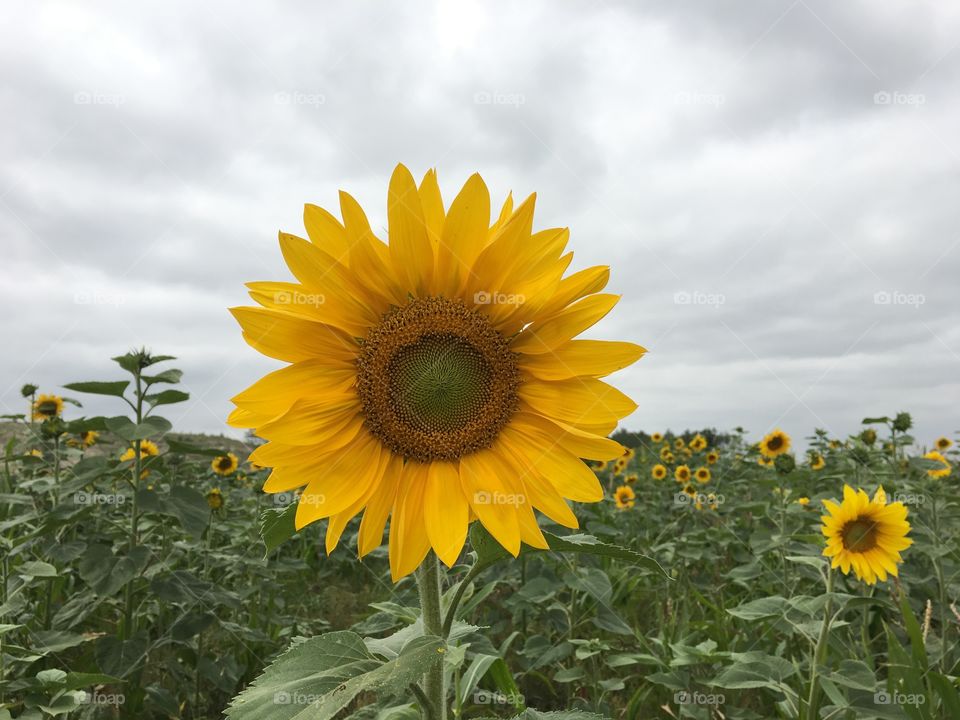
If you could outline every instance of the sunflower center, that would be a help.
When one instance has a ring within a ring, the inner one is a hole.
[[[493,328],[482,314],[465,306],[461,301],[437,297],[418,298],[384,316],[365,338],[358,361],[357,388],[368,430],[394,452],[415,461],[453,460],[491,445],[516,408],[519,377],[515,358],[502,335]]]
[[[841,532],[844,548],[849,551],[860,553],[867,552],[877,545],[877,527],[876,523],[868,519],[860,519],[846,523]]]
[[[231,459],[227,457],[224,457],[219,460],[218,465],[219,469],[226,470],[230,468],[232,463]]]
[[[767,444],[767,448],[772,451],[775,451],[781,448],[783,444],[783,438],[778,435],[770,439]]]

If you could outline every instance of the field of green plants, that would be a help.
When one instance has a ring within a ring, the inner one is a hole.
[[[474,521],[466,551],[452,570],[424,565],[441,585],[441,608],[426,618],[414,575],[392,583],[385,544],[360,560],[356,559],[357,521],[348,526],[336,552],[326,555],[321,522],[294,532],[295,493],[264,494],[266,472],[246,460],[256,443],[177,436],[162,411],[189,398],[171,358],[131,352],[103,365],[103,380],[23,388],[23,413],[6,417],[0,506],[0,719],[91,718],[369,719],[539,717],[684,718],[960,718],[960,514],[957,499],[957,450],[948,427],[943,438],[914,438],[908,413],[864,420],[863,433],[837,438],[817,429],[771,459],[759,451],[760,434],[745,431],[623,432],[613,436],[631,450],[620,460],[595,467],[607,493],[600,503],[574,505],[581,529],[572,531],[539,518],[551,551],[525,548],[513,559]],[[841,501],[845,484],[873,496],[878,488],[907,507],[910,541],[897,574],[871,584],[829,566],[821,520],[825,500]],[[93,394],[110,398],[115,415],[89,417],[81,405]],[[446,677],[446,707],[434,707],[423,691],[440,674]]]

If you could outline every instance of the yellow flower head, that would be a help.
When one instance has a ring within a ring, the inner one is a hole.
[[[690,468],[686,465],[679,465],[675,470],[674,474],[676,481],[681,483],[685,483],[689,482],[691,477],[691,473]]]
[[[672,453],[668,445],[664,445],[660,450],[659,454],[661,459],[665,460],[668,455],[672,457]]]
[[[654,480],[662,480],[666,477],[667,473],[667,468],[662,464],[657,464],[652,467],[651,474]]]
[[[770,468],[774,466],[774,460],[771,458],[760,456],[757,461],[761,466]]]
[[[614,497],[617,507],[622,510],[632,508],[635,503],[635,494],[631,487],[627,485],[621,485],[615,490]]]
[[[822,555],[832,558],[832,568],[838,568],[846,575],[852,568],[858,578],[870,585],[886,580],[888,575],[898,576],[897,565],[903,562],[900,553],[914,542],[907,537],[911,527],[907,519],[907,509],[902,502],[888,503],[882,487],[877,490],[872,501],[862,489],[856,490],[845,484],[841,505],[828,500],[822,501],[829,514],[822,516],[822,531],[828,542]]]
[[[635,450],[629,447],[625,447],[623,452],[622,457],[625,462],[628,462],[635,457]]]
[[[377,237],[360,205],[348,194],[340,193],[340,218],[314,205],[305,206],[304,221],[309,240],[281,232],[279,245],[296,282],[255,282],[248,286],[257,306],[231,309],[249,343],[260,352],[288,364],[234,397],[230,425],[252,429],[266,441],[250,457],[273,470],[263,488],[272,493],[303,489],[296,511],[296,529],[326,518],[326,550],[332,552],[351,518],[362,513],[357,546],[361,557],[379,546],[389,517],[389,563],[395,581],[415,571],[431,548],[450,567],[460,558],[470,522],[476,518],[507,551],[517,556],[522,543],[546,549],[534,510],[565,526],[577,527],[576,517],[565,501],[597,502],[605,496],[597,477],[582,460],[611,460],[623,454],[623,447],[605,435],[637,405],[601,378],[636,361],[646,350],[632,343],[574,340],[613,309],[620,296],[602,293],[610,272],[606,266],[593,267],[565,276],[570,260],[567,229],[533,231],[534,195],[515,208],[510,196],[491,224],[489,192],[480,176],[475,173],[446,208],[433,170],[418,184],[402,164],[393,173],[387,194],[387,243]]]
[[[719,456],[718,451],[712,450],[706,454],[706,459],[707,463],[712,465],[719,461]]]
[[[952,468],[947,459],[938,451],[932,451],[927,453],[923,457],[926,459],[936,461],[940,463],[942,467],[927,470],[927,475],[932,478],[939,478],[949,476],[951,472]]]
[[[159,453],[159,449],[157,445],[151,441],[147,440],[140,440],[140,455],[141,459],[147,458],[153,456],[157,456]],[[135,447],[129,447],[120,457],[120,461],[129,461],[135,458]]]
[[[810,500],[807,496],[803,496],[801,497],[800,497],[796,500],[797,504],[801,505],[802,506],[806,506],[809,504]]]
[[[603,461],[599,461],[595,464],[594,469],[598,472],[603,472],[607,470],[608,466],[608,461],[604,460]]]
[[[696,490],[693,486],[689,484],[685,484],[682,488],[682,492],[689,496],[691,498],[696,498],[698,494]]]
[[[638,479],[638,475],[632,473],[625,476],[624,481],[626,484],[631,485],[636,483]]]
[[[32,457],[37,458],[42,458],[43,456],[42,452],[38,449],[35,448],[30,450],[27,454]]]
[[[791,440],[789,436],[780,429],[776,429],[764,437],[760,444],[759,448],[762,455],[767,458],[774,458],[789,451],[791,444]]]
[[[621,457],[614,462],[613,469],[614,474],[618,475],[622,473],[625,469],[627,465],[627,461]]]
[[[223,476],[228,476],[234,473],[237,469],[239,464],[237,456],[230,451],[225,455],[215,457],[211,463],[211,469],[217,474]]]
[[[661,458],[665,463],[670,464],[674,463],[675,457],[673,453],[668,451],[665,454],[661,454]]]
[[[685,447],[680,450],[680,454],[684,457],[687,458],[691,458],[693,454],[693,453],[689,448]]]
[[[650,437],[651,441],[658,444],[663,441],[663,437],[662,433],[654,432]]]
[[[59,396],[51,394],[39,394],[33,405],[32,420],[44,420],[60,416],[63,413],[64,403],[63,399]]]
[[[937,439],[935,444],[938,451],[944,451],[950,448],[953,444],[952,440],[944,436],[942,436]]]
[[[87,430],[79,433],[79,437],[80,441],[84,447],[90,447],[96,443],[99,437],[99,432],[92,430]]]
[[[704,450],[707,446],[707,441],[701,434],[697,434],[691,441],[689,445],[690,449],[696,452]]]
[[[700,467],[695,471],[694,476],[698,483],[704,484],[709,482],[711,479],[711,471],[706,467]]]
[[[825,466],[825,461],[822,455],[816,454],[811,457],[810,462],[810,469],[817,471],[823,469]]]
[[[223,505],[223,498],[221,490],[216,487],[210,490],[206,495],[206,499],[209,507],[214,510],[221,508]]]
[[[677,437],[674,442],[674,446],[676,450],[681,450],[685,448],[685,443],[683,438]]]
[[[718,500],[717,496],[713,493],[709,493],[707,497],[708,504],[709,510],[717,510],[718,504]]]

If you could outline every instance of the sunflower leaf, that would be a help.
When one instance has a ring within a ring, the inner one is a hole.
[[[129,381],[101,382],[103,381],[91,381],[87,382],[80,382],[65,384],[63,387],[70,390],[83,393],[123,397],[125,391],[129,385]]]
[[[296,534],[295,521],[297,503],[292,503],[282,508],[264,510],[260,517],[260,534],[265,546],[265,560],[271,552]]]
[[[189,394],[179,390],[169,389],[158,393],[144,396],[144,399],[152,406],[171,404],[182,402],[189,399]]]

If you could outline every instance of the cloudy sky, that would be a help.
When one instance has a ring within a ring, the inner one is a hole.
[[[959,4],[930,1],[590,2],[220,3],[6,2],[0,36],[0,149],[0,294],[4,351],[0,356],[0,410],[22,412],[19,388],[27,380],[53,391],[64,382],[121,377],[109,357],[141,344],[178,357],[192,401],[166,413],[179,429],[223,433],[230,397],[277,364],[248,349],[226,307],[247,303],[244,281],[288,278],[276,241],[278,228],[300,234],[303,202],[337,208],[337,188],[348,189],[364,205],[375,227],[385,226],[387,178],[398,161],[418,175],[436,166],[448,202],[468,175],[479,170],[496,198],[537,192],[538,227],[570,226],[575,268],[610,263],[612,289],[624,298],[593,335],[637,341],[651,352],[615,378],[640,405],[625,427],[652,430],[744,426],[754,437],[778,425],[799,439],[821,426],[836,435],[855,432],[863,416],[912,410],[921,443],[960,429],[960,285]],[[91,415],[121,410],[96,400],[85,408]]]

